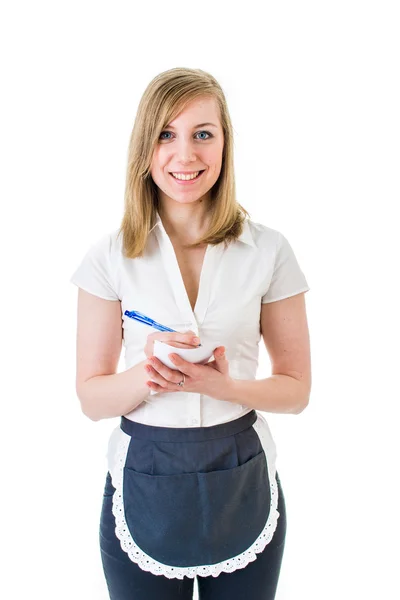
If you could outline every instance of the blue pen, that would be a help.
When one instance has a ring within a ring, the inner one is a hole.
[[[128,311],[126,310],[124,314],[130,318],[137,321],[152,327],[160,331],[173,332],[177,332],[177,331],[158,323],[152,319],[141,313],[137,311]],[[201,344],[198,345],[201,346]]]

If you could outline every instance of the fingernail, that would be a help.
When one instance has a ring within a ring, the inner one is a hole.
[[[194,343],[198,344],[200,341],[201,340],[197,337],[193,337],[192,340]]]

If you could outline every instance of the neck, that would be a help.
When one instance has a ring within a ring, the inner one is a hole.
[[[174,206],[169,206],[164,203],[160,203],[158,210],[161,219],[166,232],[171,239],[177,243],[188,244],[193,243],[202,236],[209,226],[210,216],[208,212],[208,208],[206,203],[186,204],[178,204],[174,202]]]

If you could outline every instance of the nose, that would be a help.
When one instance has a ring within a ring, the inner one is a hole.
[[[191,139],[187,140],[182,138],[180,142],[176,145],[177,157],[178,161],[184,164],[186,163],[193,162],[193,160],[196,160],[193,146],[193,142]]]

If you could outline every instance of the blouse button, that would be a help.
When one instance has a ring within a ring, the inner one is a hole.
[[[198,424],[198,419],[193,418],[192,420],[192,424]]]

